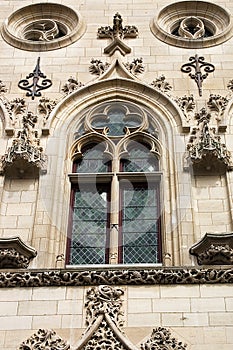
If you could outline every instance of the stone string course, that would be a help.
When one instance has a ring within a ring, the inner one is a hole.
[[[175,284],[204,284],[227,283],[233,283],[233,268],[211,268],[207,269],[185,268],[160,268],[158,269],[135,269],[95,270],[32,270],[24,271],[20,270],[8,271],[10,270],[0,272],[0,288],[15,287],[34,287],[57,286],[86,286],[107,284],[110,285],[132,285]]]

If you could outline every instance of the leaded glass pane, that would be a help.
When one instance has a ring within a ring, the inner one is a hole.
[[[83,158],[76,163],[77,165],[76,172],[81,173],[97,173],[108,172],[109,166],[109,161],[103,158],[103,147],[100,147],[100,145],[96,145],[86,150],[83,155]]]
[[[139,185],[134,187],[123,189],[122,227],[122,239],[123,263],[127,264],[134,263],[155,263],[159,261],[159,243],[158,239],[159,235],[158,226],[159,215],[157,201],[158,201],[156,188],[148,188],[145,186]]]
[[[108,222],[108,190],[105,186],[97,185],[84,186],[74,191],[73,221],[72,226],[72,235],[70,257],[70,264],[105,264],[106,243]]]
[[[126,160],[122,160],[123,166],[123,170],[126,172],[150,172],[157,171],[158,169],[158,160],[156,156],[151,154],[148,148],[140,143],[134,142],[134,146],[129,152],[129,158]]]

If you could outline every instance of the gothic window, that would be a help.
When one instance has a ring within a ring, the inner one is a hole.
[[[159,170],[160,156],[157,126],[153,124],[151,115],[144,109],[132,103],[119,102],[101,104],[86,114],[75,132],[73,172],[69,175],[72,185],[70,218],[67,251],[67,264],[77,265],[84,264],[96,264],[121,263],[125,264],[138,263],[161,263],[161,211],[160,186],[161,174]]]

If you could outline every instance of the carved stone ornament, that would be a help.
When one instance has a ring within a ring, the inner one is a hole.
[[[43,125],[45,125],[52,111],[55,107],[57,105],[57,101],[44,97],[39,100],[38,108],[37,106],[38,114],[41,115],[43,118]]]
[[[36,250],[33,248],[25,244],[20,238],[21,237],[13,237],[9,238],[0,238],[0,267],[1,269],[5,268],[9,269],[10,268],[26,268],[28,267],[30,262],[37,254]]]
[[[233,91],[233,79],[231,79],[228,83],[227,87],[232,93]]]
[[[184,350],[187,348],[187,344],[184,344],[171,336],[171,333],[169,329],[162,327],[158,327],[152,331],[152,333],[150,337],[145,343],[141,345],[141,350]]]
[[[109,38],[113,41],[104,49],[104,53],[108,54],[111,56],[116,50],[120,51],[120,52],[123,56],[131,52],[131,50],[122,40],[122,39],[127,38],[136,38],[138,34],[138,29],[134,26],[127,26],[123,27],[122,23],[123,21],[121,15],[118,13],[116,13],[113,18],[113,27],[107,26],[100,27],[98,30],[97,35],[99,39],[105,38]]]
[[[87,299],[86,308],[87,306],[86,321],[87,327],[81,339],[76,345],[76,350],[92,350],[98,347],[103,349],[132,350],[138,350],[126,337],[121,330],[122,322],[121,318],[122,314],[121,308],[122,306],[122,302],[121,297],[124,293],[122,289],[118,287],[114,287],[106,285],[92,288],[87,292]]]
[[[151,84],[154,88],[162,92],[167,93],[172,90],[172,86],[167,82],[165,77],[166,76],[162,75],[160,76],[154,80]]]
[[[225,234],[214,234],[206,233],[204,237],[200,241],[190,248],[190,254],[195,255],[197,259],[198,265],[233,265],[233,233]]]
[[[140,73],[143,73],[144,69],[145,69],[142,62],[143,62],[142,58],[137,58],[132,61],[132,63],[127,63],[125,64],[126,68],[130,71],[131,74],[136,75]]]
[[[92,74],[98,75],[99,76],[105,72],[108,68],[109,67],[109,63],[104,63],[100,60],[98,60],[92,59],[91,62],[91,66],[89,68],[89,72]]]
[[[108,267],[107,269],[95,270],[96,269],[80,270],[69,269],[39,270],[32,270],[12,272],[6,271],[0,271],[0,288],[17,287],[33,287],[66,286],[93,286],[105,284],[112,285],[156,285],[160,284],[164,285],[187,284],[200,284],[233,283],[233,268],[193,268],[155,268],[147,269],[143,268],[138,270],[123,268],[125,269],[111,269]]]
[[[226,108],[229,101],[230,100],[226,97],[225,97],[218,95],[211,94],[207,103],[207,105],[210,111],[211,112],[215,114],[215,117],[217,121],[221,121],[223,114]]]
[[[66,95],[68,95],[77,90],[83,86],[85,85],[74,78],[72,77],[70,77],[67,82],[63,85],[62,90],[65,94]]]
[[[184,95],[186,96],[180,97],[175,99],[176,102],[179,106],[183,112],[186,118],[187,122],[188,122],[194,118],[195,114],[195,108],[196,106],[193,95],[188,96]]]
[[[227,149],[225,144],[221,142],[221,139],[219,135],[216,135],[216,128],[209,125],[211,116],[207,112],[204,107],[200,113],[196,113],[196,119],[198,119],[198,123],[197,127],[192,129],[191,135],[187,147],[188,155],[187,157],[192,164],[194,172],[206,173],[225,173],[226,170],[232,170],[233,167],[230,153]]]
[[[0,81],[0,94],[3,94],[7,92],[7,90],[6,86],[2,81],[1,79]]]
[[[114,349],[119,350],[140,350],[133,344],[132,344],[126,336],[121,328],[122,324],[121,317],[123,314],[121,310],[122,304],[122,300],[121,298],[124,293],[123,289],[115,286],[101,285],[100,286],[91,288],[87,291],[86,314],[86,323],[87,327],[84,332],[81,339],[75,345],[74,350]],[[71,349],[70,345],[58,336],[55,331],[40,329],[36,333],[20,345],[18,350],[34,350],[39,349],[64,350]],[[159,327],[154,329],[150,338],[145,343],[141,345],[141,350],[148,350],[152,349],[163,350],[185,350],[187,345],[180,342],[176,339],[171,337],[171,333],[169,329]]]
[[[11,147],[9,147],[5,155],[1,157],[1,173],[12,176],[22,177],[27,174],[31,176],[32,175],[38,174],[38,171],[45,172],[46,170],[46,164],[47,158],[43,152],[43,149],[40,145],[40,140],[38,137],[38,132],[33,130],[37,121],[37,116],[32,114],[32,112],[28,112],[27,115],[23,116],[23,126],[22,130],[19,130],[16,137],[13,140]]]
[[[58,336],[54,330],[50,330],[40,329],[37,332],[24,342],[18,347],[18,350],[36,350],[40,349],[49,350],[66,350],[70,349],[70,345],[68,343]]]
[[[11,124],[11,126],[15,127],[18,125],[16,125],[19,120],[20,115],[22,117],[26,110],[26,103],[24,98],[15,98],[14,100],[10,101],[5,100],[4,103],[5,106],[8,113]]]

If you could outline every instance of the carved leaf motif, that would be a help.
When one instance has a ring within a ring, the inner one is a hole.
[[[152,350],[150,349],[157,350],[185,350],[188,344],[184,344],[171,336],[171,333],[169,329],[161,327],[158,327],[152,331],[151,337],[143,344],[141,346],[141,350]]]
[[[168,93],[171,89],[172,91],[172,86],[167,82],[165,77],[166,76],[162,75],[160,76],[154,80],[151,84],[154,88],[163,92]]]
[[[38,332],[33,335],[19,346],[18,350],[43,350],[66,350],[70,349],[70,345],[56,334],[56,332],[52,330],[39,329]]]
[[[143,73],[144,69],[145,69],[142,62],[143,62],[142,58],[137,58],[132,61],[132,63],[126,63],[125,65],[126,67],[130,72],[131,73],[135,75],[139,73]]]

